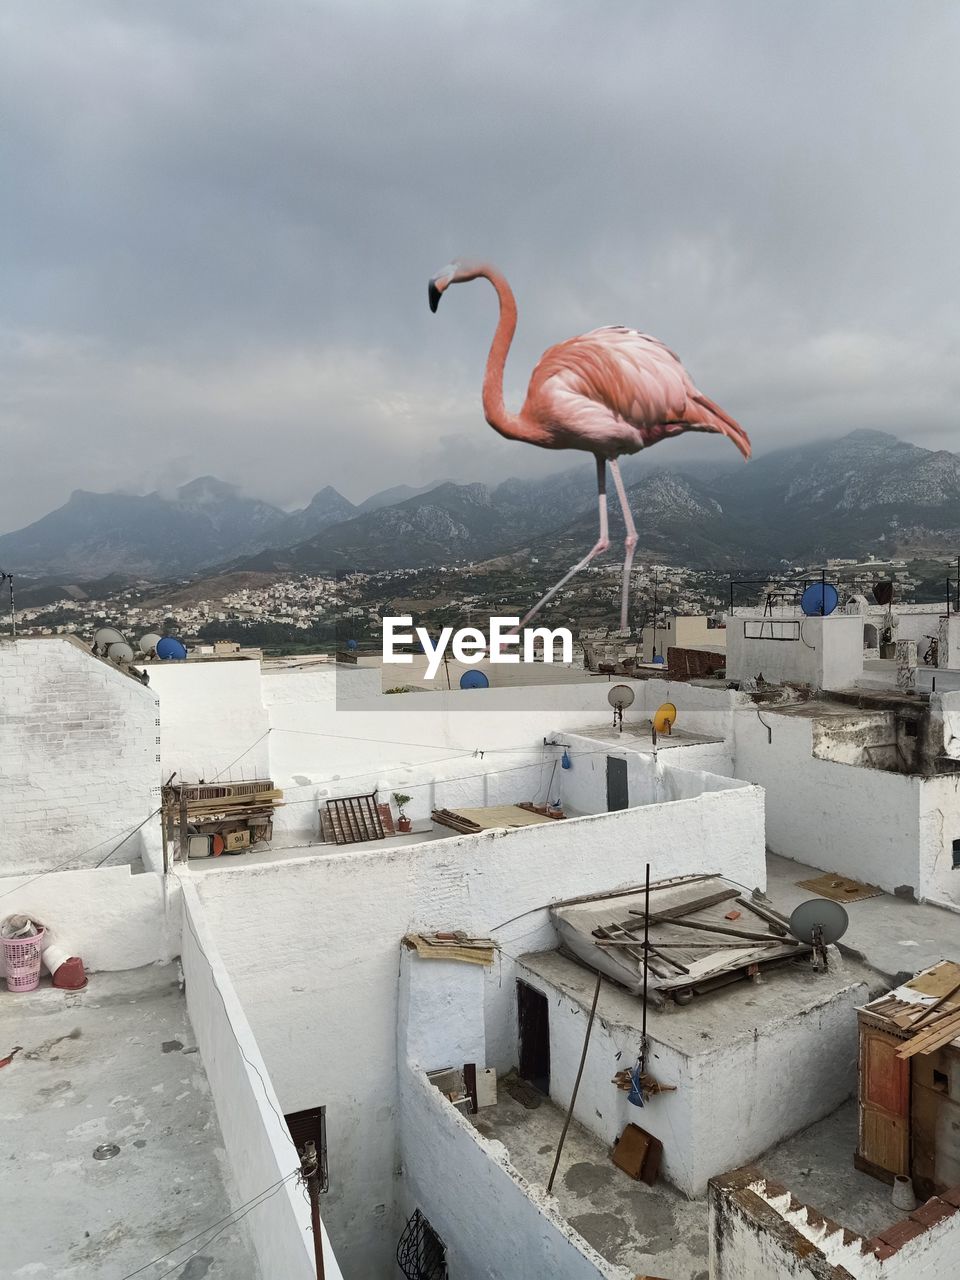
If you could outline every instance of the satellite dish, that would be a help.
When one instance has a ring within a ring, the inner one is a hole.
[[[138,643],[139,648],[142,654],[147,655],[152,655],[155,651],[162,638],[159,633],[146,633],[140,639]]]
[[[658,734],[665,733],[669,735],[678,715],[676,706],[670,702],[666,702],[658,708],[653,717],[653,727]]]
[[[635,699],[635,694],[633,688],[625,685],[620,684],[612,686],[607,695],[609,704],[619,711],[632,705]]]
[[[358,643],[355,639],[351,639],[347,641],[347,648],[352,651],[358,649]]]
[[[803,613],[807,616],[826,616],[834,612],[839,603],[839,595],[835,586],[830,583],[815,582],[807,586],[801,597],[800,606]]]
[[[174,637],[166,636],[159,640],[156,646],[156,654],[158,658],[168,660],[184,660],[187,656],[187,650],[180,640]]]
[[[125,644],[126,642],[124,635],[114,628],[106,627],[98,629],[94,635],[93,642],[95,647],[100,650],[106,650],[113,643]]]
[[[461,675],[458,686],[462,689],[472,689],[485,688],[489,687],[489,680],[485,673],[479,670],[473,669],[465,672]]]
[[[791,935],[799,941],[808,944],[816,942],[826,945],[836,942],[846,931],[849,922],[847,912],[841,904],[825,898],[813,898],[802,903],[792,912],[788,926]]]
[[[881,606],[890,605],[892,602],[894,585],[892,581],[879,580],[873,586],[872,593],[877,604]]]
[[[134,658],[134,652],[131,646],[123,641],[111,643],[107,649],[107,656],[113,661],[118,663],[125,662],[131,662]]]

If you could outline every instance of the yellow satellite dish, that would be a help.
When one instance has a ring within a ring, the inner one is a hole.
[[[670,702],[666,702],[659,707],[653,717],[653,727],[657,733],[670,735],[672,726],[675,722],[677,717],[677,708]]]

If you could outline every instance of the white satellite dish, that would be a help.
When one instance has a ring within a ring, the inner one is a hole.
[[[622,684],[611,686],[607,696],[609,704],[614,708],[614,726],[622,733],[623,710],[632,705],[635,699],[635,694],[632,688]]]
[[[146,633],[139,640],[138,645],[141,653],[145,655],[152,655],[155,651],[157,645],[162,637],[157,633]]]
[[[634,690],[630,687],[622,684],[618,684],[611,687],[608,693],[608,702],[615,708],[623,709],[632,705],[635,699],[635,695]]]
[[[134,659],[134,652],[131,646],[124,641],[111,643],[107,649],[107,656],[113,661],[117,663],[130,662]]]
[[[107,650],[110,645],[115,643],[122,644],[127,643],[124,635],[114,628],[107,627],[100,628],[95,632],[93,642],[95,647],[100,650]]]

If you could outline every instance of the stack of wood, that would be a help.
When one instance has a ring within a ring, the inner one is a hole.
[[[960,979],[930,1004],[903,1000],[892,994],[868,1006],[870,1012],[893,1023],[908,1037],[897,1051],[897,1058],[907,1059],[919,1054],[933,1053],[960,1036]]]
[[[178,810],[184,803],[187,817],[191,823],[201,822],[258,819],[270,820],[277,802],[282,801],[283,791],[274,787],[271,779],[251,782],[216,785],[197,784],[166,788],[172,793]]]

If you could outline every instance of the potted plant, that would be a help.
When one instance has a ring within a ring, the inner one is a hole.
[[[409,795],[401,793],[393,793],[393,799],[398,808],[398,831],[402,833],[409,833],[412,828],[412,824],[411,820],[405,813],[405,807],[413,798]]]

